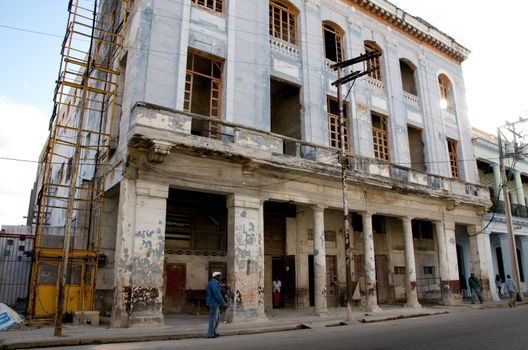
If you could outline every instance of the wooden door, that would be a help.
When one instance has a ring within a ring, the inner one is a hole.
[[[387,303],[390,298],[389,275],[387,260],[387,255],[375,255],[376,272],[377,288],[377,293],[378,303]]]
[[[326,255],[326,270],[327,304],[328,307],[337,307],[337,275],[336,256],[330,256]]]
[[[165,264],[166,282],[166,288],[164,304],[164,312],[168,314],[171,313],[182,313],[185,300],[186,264]]]

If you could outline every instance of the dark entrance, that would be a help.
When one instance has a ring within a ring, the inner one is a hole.
[[[264,267],[268,272],[264,275],[267,275],[265,283],[271,292],[273,278],[278,278],[282,285],[279,306],[273,305],[273,296],[267,300],[272,303],[273,307],[295,307],[296,303],[295,257],[296,256],[286,256],[286,218],[296,216],[296,206],[285,203],[266,202],[264,206],[264,250],[266,257],[266,261],[271,262],[271,266]]]

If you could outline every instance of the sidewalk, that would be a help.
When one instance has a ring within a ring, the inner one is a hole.
[[[207,329],[207,315],[196,316],[185,314],[165,316],[165,327],[153,328],[109,328],[109,325],[93,326],[65,324],[63,328],[63,337],[53,337],[53,326],[47,325],[40,327],[28,327],[0,333],[0,349],[19,349],[111,343],[148,341],[159,340],[171,340],[204,337]],[[247,322],[239,324],[221,323],[219,327],[220,335],[225,336],[274,332],[311,328],[319,328],[347,324],[376,322],[406,318],[444,314],[454,307],[434,306],[428,306],[417,309],[391,305],[382,305],[382,311],[371,313],[366,313],[358,308],[354,309],[354,321],[344,322],[346,318],[346,308],[331,309],[328,316],[320,317],[314,316],[311,309],[303,310],[274,310],[267,313],[269,321],[256,323]],[[475,308],[508,307],[505,303],[488,302],[482,305],[463,305]]]

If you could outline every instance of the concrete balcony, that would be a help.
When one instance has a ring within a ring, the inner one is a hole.
[[[306,172],[340,178],[341,169],[338,160],[338,150],[328,147],[307,142],[233,123],[214,119],[140,102],[132,109],[128,141],[129,145],[149,149],[149,160],[153,162],[162,162],[167,154],[177,151],[195,155],[207,156],[235,161],[257,168],[261,166]],[[419,171],[370,158],[347,154],[348,177],[350,182],[360,184],[392,189],[402,192],[419,193],[429,196],[453,200],[455,206],[462,202],[486,207],[490,205],[489,192],[486,187]],[[201,130],[193,129],[193,125],[206,126]]]

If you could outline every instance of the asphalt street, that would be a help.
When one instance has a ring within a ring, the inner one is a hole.
[[[232,350],[243,349],[289,349],[318,350],[329,349],[333,350],[346,349],[402,349],[409,350],[418,349],[437,350],[444,349],[487,350],[528,349],[528,306],[521,306],[515,309],[504,308],[484,309],[455,309],[449,314],[366,324],[354,323],[347,325],[274,333],[237,336],[227,336],[214,339],[197,339],[97,345],[57,348],[62,349],[106,350],[171,349],[228,349]]]

